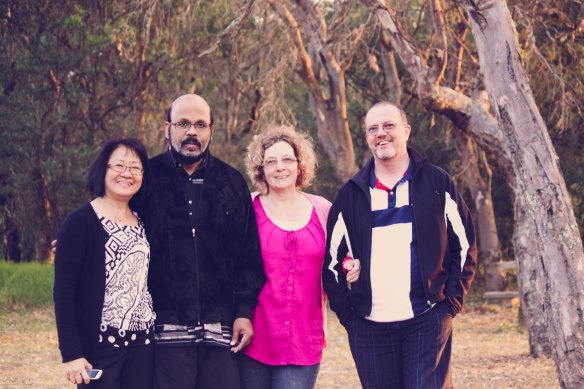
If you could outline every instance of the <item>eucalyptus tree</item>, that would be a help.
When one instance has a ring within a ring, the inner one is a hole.
[[[584,309],[584,251],[570,198],[545,124],[535,103],[518,50],[513,19],[504,0],[496,0],[481,2],[463,1],[461,5],[470,22],[484,84],[489,94],[490,109],[471,97],[444,86],[440,81],[443,74],[444,60],[438,43],[437,57],[431,62],[425,61],[394,19],[395,10],[381,0],[362,0],[378,18],[383,28],[389,31],[394,46],[406,68],[418,82],[418,92],[431,109],[451,114],[454,121],[467,122],[467,131],[498,163],[510,184],[515,197],[515,230],[514,249],[518,267],[522,306],[530,336],[530,345],[534,354],[551,353],[557,367],[560,384],[569,388],[582,387],[584,383],[582,364],[584,360],[584,322],[581,314]],[[444,23],[440,0],[430,0],[436,37],[444,37]]]

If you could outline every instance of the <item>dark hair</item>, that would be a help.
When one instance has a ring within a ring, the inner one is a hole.
[[[168,123],[172,123],[171,115],[172,113],[172,103],[167,110],[166,115],[166,120]],[[209,108],[210,112],[210,123],[208,124],[212,125],[214,124],[214,120],[213,115],[211,108]]]
[[[130,201],[130,207],[133,209],[141,204],[144,200],[150,177],[147,152],[142,142],[134,138],[121,138],[119,139],[111,140],[107,142],[90,166],[87,177],[87,187],[93,196],[100,197],[105,194],[105,178],[108,167],[107,166],[109,160],[114,151],[120,147],[124,147],[136,154],[139,158],[142,164],[144,170],[143,175],[142,184],[138,192],[134,195]]]

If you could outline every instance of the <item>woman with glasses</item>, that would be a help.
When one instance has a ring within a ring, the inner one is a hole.
[[[300,191],[310,184],[315,175],[316,159],[311,140],[307,136],[297,132],[291,127],[282,126],[272,128],[254,138],[248,148],[246,164],[248,173],[258,191],[252,194],[260,239],[261,249],[267,280],[259,296],[257,305],[252,318],[255,336],[239,359],[243,389],[252,389],[314,388],[325,343],[324,333],[326,303],[321,281],[321,270],[324,258],[326,238],[326,221],[330,205],[329,200]]]
[[[143,225],[137,214],[131,210],[143,199],[148,177],[147,153],[142,143],[134,139],[119,139],[107,143],[92,164],[89,170],[87,182],[88,188],[95,198],[71,213],[63,223],[58,236],[55,263],[54,301],[60,351],[67,380],[81,387],[100,388],[151,388],[153,360],[152,333],[155,316],[147,283],[150,252]],[[87,369],[101,369],[101,377],[91,381]]]

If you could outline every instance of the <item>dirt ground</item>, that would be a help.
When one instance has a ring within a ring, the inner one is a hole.
[[[492,389],[515,388],[542,389],[559,388],[553,362],[546,359],[534,359],[529,356],[526,331],[517,325],[517,312],[511,308],[482,307],[458,315],[454,322],[453,371],[455,388],[487,388]],[[73,389],[73,385],[67,383],[62,374],[52,311],[47,309],[24,312],[0,313],[0,389],[42,388],[47,389]],[[360,388],[358,379],[348,346],[345,332],[333,313],[329,314],[328,333],[328,346],[325,351],[317,383],[317,389]]]

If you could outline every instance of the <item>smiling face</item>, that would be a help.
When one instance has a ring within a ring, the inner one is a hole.
[[[108,161],[108,166],[121,165],[125,167],[125,171],[119,172],[109,167],[106,172],[105,179],[105,197],[111,198],[124,201],[128,201],[137,193],[141,186],[143,177],[141,174],[132,174],[130,168],[135,167],[143,169],[140,159],[133,151],[123,146],[119,146],[111,155]]]
[[[298,166],[298,162],[295,155],[294,150],[291,145],[281,140],[265,150],[263,160],[263,166],[264,176],[269,189],[277,191],[295,189],[299,171]]]
[[[367,143],[374,157],[378,161],[387,161],[407,156],[407,143],[411,130],[411,128],[402,115],[399,109],[389,104],[381,104],[373,107],[367,114],[365,121],[366,129],[365,131]]]

